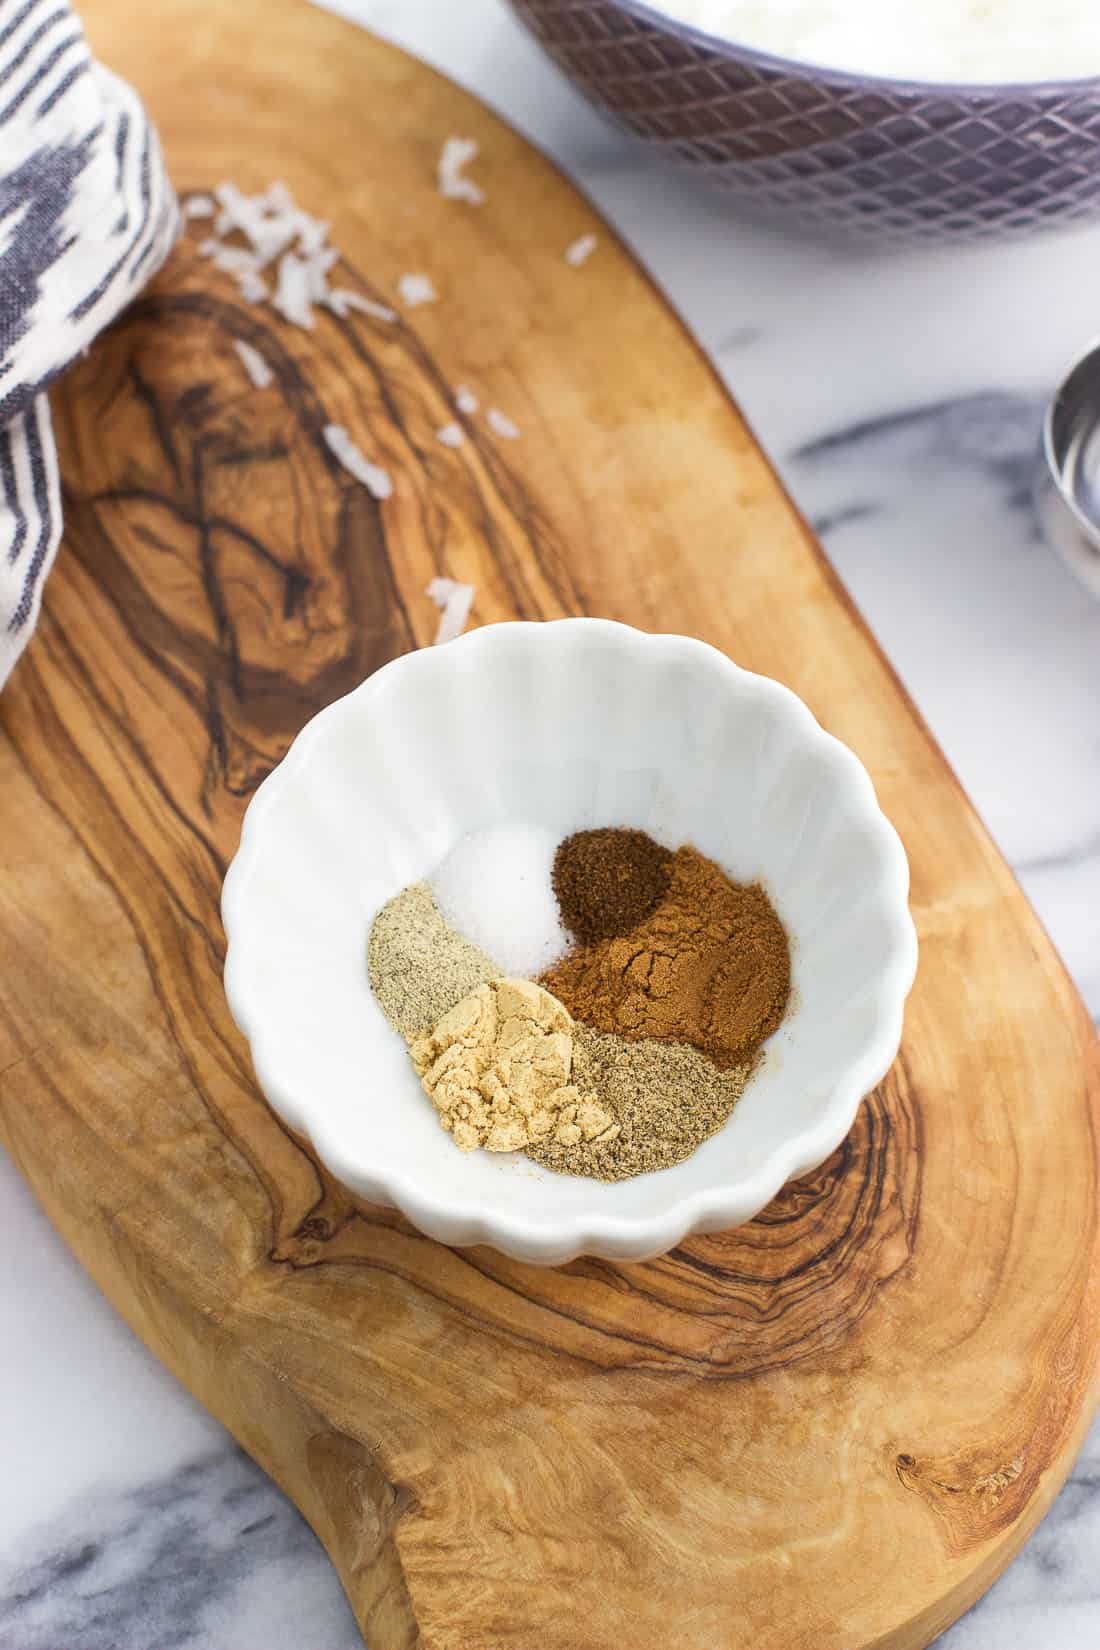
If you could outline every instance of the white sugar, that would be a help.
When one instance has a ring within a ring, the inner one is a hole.
[[[432,877],[432,886],[439,909],[451,926],[486,952],[504,975],[533,978],[552,965],[566,950],[571,940],[562,926],[550,876],[559,835],[534,824],[508,823],[482,829],[460,840]]]

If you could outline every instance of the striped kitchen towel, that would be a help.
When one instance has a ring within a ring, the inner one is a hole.
[[[177,235],[179,214],[155,134],[134,91],[93,60],[78,20],[66,0],[0,0],[0,687],[6,680],[36,624],[43,587],[61,534],[61,509],[57,459],[45,389],[91,342],[161,264]]]

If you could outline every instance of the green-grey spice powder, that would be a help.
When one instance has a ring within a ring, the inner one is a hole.
[[[686,1158],[722,1126],[732,1111],[754,1069],[751,1063],[721,1070],[690,1044],[625,1039],[616,1034],[601,1032],[579,1022],[575,1025],[572,1081],[583,1092],[594,1092],[621,1128],[618,1136],[608,1143],[584,1142],[565,1147],[553,1141],[528,1146],[526,1154],[539,1164],[556,1171],[612,1182],[673,1166]]]
[[[428,883],[422,880],[406,887],[380,910],[373,923],[368,941],[368,964],[371,987],[390,1022],[408,1043],[434,1027],[442,1017],[469,993],[498,976],[500,971],[486,954],[451,928],[440,914]]]

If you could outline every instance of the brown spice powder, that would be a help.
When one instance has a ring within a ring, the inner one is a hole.
[[[553,863],[552,882],[564,927],[579,941],[587,943],[628,933],[649,916],[668,889],[671,854],[644,831],[616,826],[576,832],[559,843]]]
[[[749,1063],[782,1020],[790,993],[790,958],[786,933],[762,886],[734,884],[717,865],[693,848],[684,846],[671,857],[668,891],[648,917],[628,933],[578,947],[545,975],[541,983],[564,1003],[576,1020],[630,1040],[647,1038],[692,1045],[722,1069]]]

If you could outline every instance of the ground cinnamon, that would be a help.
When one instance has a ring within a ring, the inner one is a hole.
[[[790,992],[790,961],[787,934],[761,885],[733,883],[714,862],[688,846],[671,855],[667,890],[650,914],[629,932],[579,946],[545,975],[542,982],[582,1022],[630,1040],[649,1038],[692,1045],[723,1069],[749,1061],[782,1020]]]

